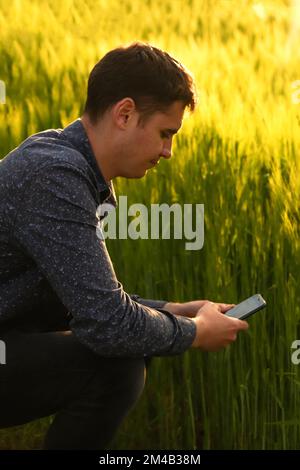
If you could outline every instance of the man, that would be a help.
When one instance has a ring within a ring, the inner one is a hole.
[[[164,52],[147,44],[137,43],[108,52],[96,65],[89,76],[86,106],[83,115],[64,129],[48,130],[30,137],[0,162],[0,333],[6,347],[6,364],[0,367],[1,427],[21,424],[40,417],[56,414],[45,440],[44,449],[101,449],[108,445],[122,420],[140,397],[145,382],[145,357],[154,356],[177,355],[192,347],[210,351],[220,349],[236,339],[237,331],[247,329],[248,323],[222,315],[233,305],[197,300],[182,304],[144,299],[126,294],[117,279],[104,242],[97,237],[97,207],[105,202],[115,203],[112,179],[116,177],[140,178],[162,158],[170,158],[173,135],[180,129],[185,108],[194,109],[195,104],[192,79],[183,66]]]

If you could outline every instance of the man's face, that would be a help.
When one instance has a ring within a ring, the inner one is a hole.
[[[123,137],[121,153],[119,163],[120,176],[131,178],[138,178],[143,177],[148,170],[156,166],[161,158],[171,158],[172,139],[173,135],[180,129],[182,122],[184,111],[184,106],[182,102],[176,101],[168,108],[166,112],[157,112],[150,116],[144,124],[138,124],[138,120],[140,116],[137,110],[131,119],[131,123]]]

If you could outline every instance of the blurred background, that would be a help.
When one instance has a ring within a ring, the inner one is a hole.
[[[175,357],[154,357],[148,370],[146,388],[138,404],[122,425],[111,449],[291,449],[300,447],[300,366],[291,361],[293,340],[300,339],[299,279],[300,269],[300,163],[299,154],[300,132],[300,0],[162,0],[63,0],[0,0],[0,80],[5,83],[5,103],[0,100],[0,159],[31,134],[49,128],[63,127],[81,115],[84,104],[88,75],[94,64],[109,50],[120,45],[142,40],[164,49],[187,66],[196,80],[199,104],[195,113],[185,118],[182,130],[175,140],[173,159],[163,161],[142,180],[116,180],[116,193],[128,196],[128,205],[134,203],[203,203],[205,208],[205,240],[202,250],[186,251],[184,240],[108,240],[107,244],[119,278],[127,292],[139,294],[144,297],[181,301],[203,298],[222,302],[237,303],[257,292],[261,292],[269,306],[249,319],[250,329],[222,353],[205,353],[194,350]],[[52,416],[23,426],[0,431],[0,449],[39,449]]]

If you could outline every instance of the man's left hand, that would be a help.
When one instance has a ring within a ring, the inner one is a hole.
[[[199,309],[203,307],[207,303],[212,301],[206,300],[197,300],[183,303],[176,303],[170,302],[165,304],[163,308],[171,313],[175,315],[183,316],[193,318],[195,316]],[[229,304],[213,302],[219,307],[221,312],[224,313],[233,308],[235,304]]]

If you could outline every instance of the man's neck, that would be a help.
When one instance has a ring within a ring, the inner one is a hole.
[[[86,133],[93,151],[97,164],[103,176],[107,183],[116,176],[116,172],[114,168],[114,153],[113,149],[111,145],[111,129],[109,129],[109,125],[104,119],[100,124],[98,121],[97,125],[93,125],[86,114],[81,117],[81,121]]]

